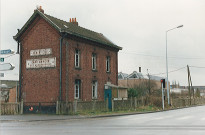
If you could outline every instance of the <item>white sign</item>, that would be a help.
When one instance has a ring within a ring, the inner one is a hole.
[[[46,48],[48,49],[40,49],[34,50],[30,50],[30,56],[37,56],[48,55],[52,54],[52,49],[50,48]]]
[[[27,69],[38,68],[54,67],[56,67],[56,57],[52,58],[46,58],[34,59],[30,59],[26,60],[26,67]]]
[[[0,71],[3,71],[12,70],[16,67],[12,64],[10,63],[2,63],[4,64],[0,64]]]

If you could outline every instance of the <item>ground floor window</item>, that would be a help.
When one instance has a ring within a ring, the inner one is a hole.
[[[97,99],[97,81],[93,81],[92,84],[92,97],[93,99]]]
[[[78,79],[76,79],[75,82],[75,96],[74,94],[75,99],[79,99],[80,97],[80,85],[81,81]]]

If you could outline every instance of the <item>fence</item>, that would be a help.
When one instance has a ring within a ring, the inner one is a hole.
[[[2,115],[8,115],[19,114],[20,108],[20,104],[18,103],[1,103],[1,107],[0,110],[1,108],[0,113]]]
[[[23,105],[23,113],[27,114],[31,113],[33,114],[37,113],[44,114],[55,114],[56,112],[56,102],[24,102]],[[32,106],[32,110],[31,108]]]
[[[195,105],[204,105],[205,103],[205,98],[197,98],[193,99],[192,97],[192,99],[186,98],[175,98],[177,99],[172,99],[172,107],[174,108],[178,108],[190,106]]]
[[[34,111],[30,113],[46,113],[67,114],[74,114],[80,112],[102,112],[109,111],[108,106],[108,101],[95,101],[97,100],[91,101],[85,101],[87,102],[81,101],[77,101],[77,100],[73,102],[67,102],[47,103],[22,103],[24,102],[18,103],[1,103],[0,114],[4,115],[8,115],[19,114],[28,113],[29,106],[33,106],[34,110]],[[161,100],[163,100],[159,97],[151,97],[147,98],[143,97],[145,98],[131,98],[127,100],[112,100],[112,111],[123,111],[134,110],[141,107],[146,106],[153,106],[160,109],[162,108],[162,104]],[[171,101],[172,106],[168,108],[167,102],[165,105],[165,109],[176,108],[181,108],[194,105],[204,105],[205,103],[205,98],[199,98],[191,99],[191,103],[189,98],[172,98]]]
[[[71,114],[79,112],[94,111],[92,112],[101,111],[106,111],[108,110],[108,106],[107,101],[95,101],[97,100],[91,101],[77,101],[77,100],[73,102],[57,102],[56,110],[56,114]]]

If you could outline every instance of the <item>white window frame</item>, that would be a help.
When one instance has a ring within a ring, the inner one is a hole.
[[[77,49],[75,51],[75,67],[78,68],[80,67],[80,51],[81,50]]]
[[[96,66],[97,68],[96,61],[96,54],[93,53],[92,56],[92,70],[96,70],[97,69]]]
[[[106,59],[106,72],[110,72],[110,56],[107,56]]]
[[[80,80],[75,80],[74,91],[75,89],[74,95],[75,93],[74,97],[75,99],[79,99],[80,97]],[[77,83],[76,84],[76,82],[77,82]]]
[[[98,84],[97,86],[97,81],[92,81],[92,99],[97,99],[97,88]]]

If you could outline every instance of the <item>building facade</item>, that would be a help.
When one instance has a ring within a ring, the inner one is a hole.
[[[140,72],[134,71],[132,72],[134,73],[128,74],[120,72],[118,74],[118,85],[123,87],[134,88],[137,86],[142,85],[147,85],[153,89],[157,90],[160,89],[161,89],[161,79],[165,79],[165,78],[157,76],[146,74],[143,75],[141,72],[141,67],[139,71]],[[165,87],[167,87],[166,84],[165,82]],[[169,84],[170,86],[170,83]]]
[[[118,83],[118,51],[122,49],[122,48],[116,45],[109,40],[102,34],[78,26],[78,23],[75,18],[70,19],[70,22],[63,21],[44,13],[42,7],[35,9],[33,14],[23,27],[18,32],[14,37],[18,44],[20,56],[20,63],[19,94],[19,99],[23,99],[26,102],[45,102],[68,101],[80,100],[85,101],[97,100],[102,101],[104,100],[104,85],[108,82],[117,85]]]

